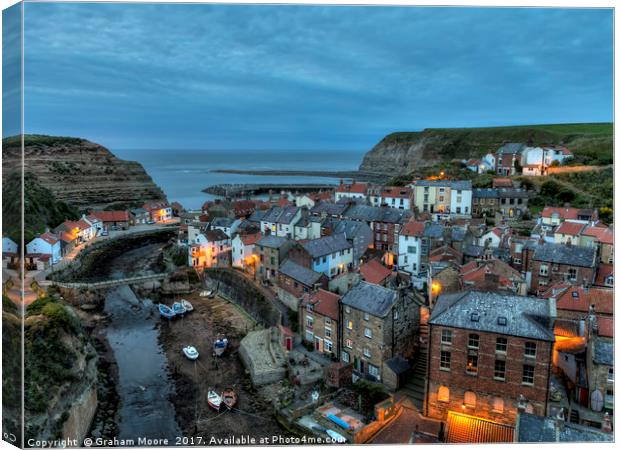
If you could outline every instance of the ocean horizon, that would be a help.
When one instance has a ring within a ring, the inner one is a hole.
[[[120,158],[141,163],[154,182],[161,187],[170,201],[177,201],[187,209],[199,209],[205,201],[217,198],[201,191],[206,187],[226,183],[239,184],[280,183],[284,184],[307,183],[338,184],[340,179],[336,177],[262,175],[218,173],[214,170],[275,170],[290,171],[294,170],[335,172],[357,170],[367,150],[196,150],[149,149],[110,149]]]

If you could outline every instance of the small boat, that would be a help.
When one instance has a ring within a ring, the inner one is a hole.
[[[180,303],[184,307],[187,312],[190,312],[194,309],[192,304],[187,300],[186,299],[182,299]]]
[[[327,429],[326,432],[333,440],[339,443],[344,443],[348,440],[345,437],[333,430],[329,429]]]
[[[228,409],[232,409],[235,405],[237,402],[237,394],[231,389],[225,389],[222,393],[221,398],[222,396],[222,401],[224,404]]]
[[[213,346],[214,352],[216,356],[220,356],[224,353],[226,349],[228,344],[228,340],[225,338],[218,338],[220,339],[216,339]]]
[[[214,298],[215,294],[213,290],[202,290],[199,295],[202,297]]]
[[[219,395],[214,391],[210,389],[208,392],[208,404],[209,406],[217,411],[219,411],[222,403],[222,399],[220,395]]]
[[[182,348],[182,350],[184,354],[187,358],[191,360],[195,360],[199,357],[199,353],[195,347],[191,346],[187,346]]]
[[[186,308],[179,302],[174,302],[172,308],[173,312],[174,310],[175,315],[182,315],[186,312]]]
[[[161,316],[168,319],[171,319],[176,315],[174,310],[167,306],[168,305],[162,304],[161,303],[158,305],[159,311]]]

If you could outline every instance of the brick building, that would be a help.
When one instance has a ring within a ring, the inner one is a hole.
[[[296,310],[300,299],[306,294],[315,291],[319,288],[327,288],[328,284],[328,279],[326,275],[311,270],[298,264],[288,258],[281,264],[278,274],[278,296],[284,303],[292,309]]]
[[[552,328],[553,308],[549,300],[487,292],[468,291],[439,296],[429,320],[429,358],[425,404],[425,415],[446,422],[449,411],[462,413],[507,425],[515,425],[519,409],[545,416],[547,410],[548,394],[554,337]]]
[[[531,292],[540,292],[546,290],[548,286],[563,281],[567,281],[573,284],[586,285],[593,285],[597,260],[595,248],[551,243],[544,243],[537,246],[531,257],[531,283],[530,288]]]
[[[339,338],[339,304],[340,296],[324,289],[319,289],[316,291],[305,295],[300,303],[299,316],[300,332],[303,340],[313,344],[316,351],[329,354],[335,357],[339,357],[339,350],[338,346]]]

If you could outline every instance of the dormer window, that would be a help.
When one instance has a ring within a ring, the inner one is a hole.
[[[479,322],[479,320],[480,316],[478,312],[473,312],[472,314],[471,312],[470,318],[472,322]]]
[[[507,318],[505,317],[498,317],[497,321],[498,325],[502,326],[506,326],[507,324]]]

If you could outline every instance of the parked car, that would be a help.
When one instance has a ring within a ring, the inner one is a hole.
[[[152,225],[156,223],[155,221],[151,220],[150,220],[146,222],[147,224]]]

